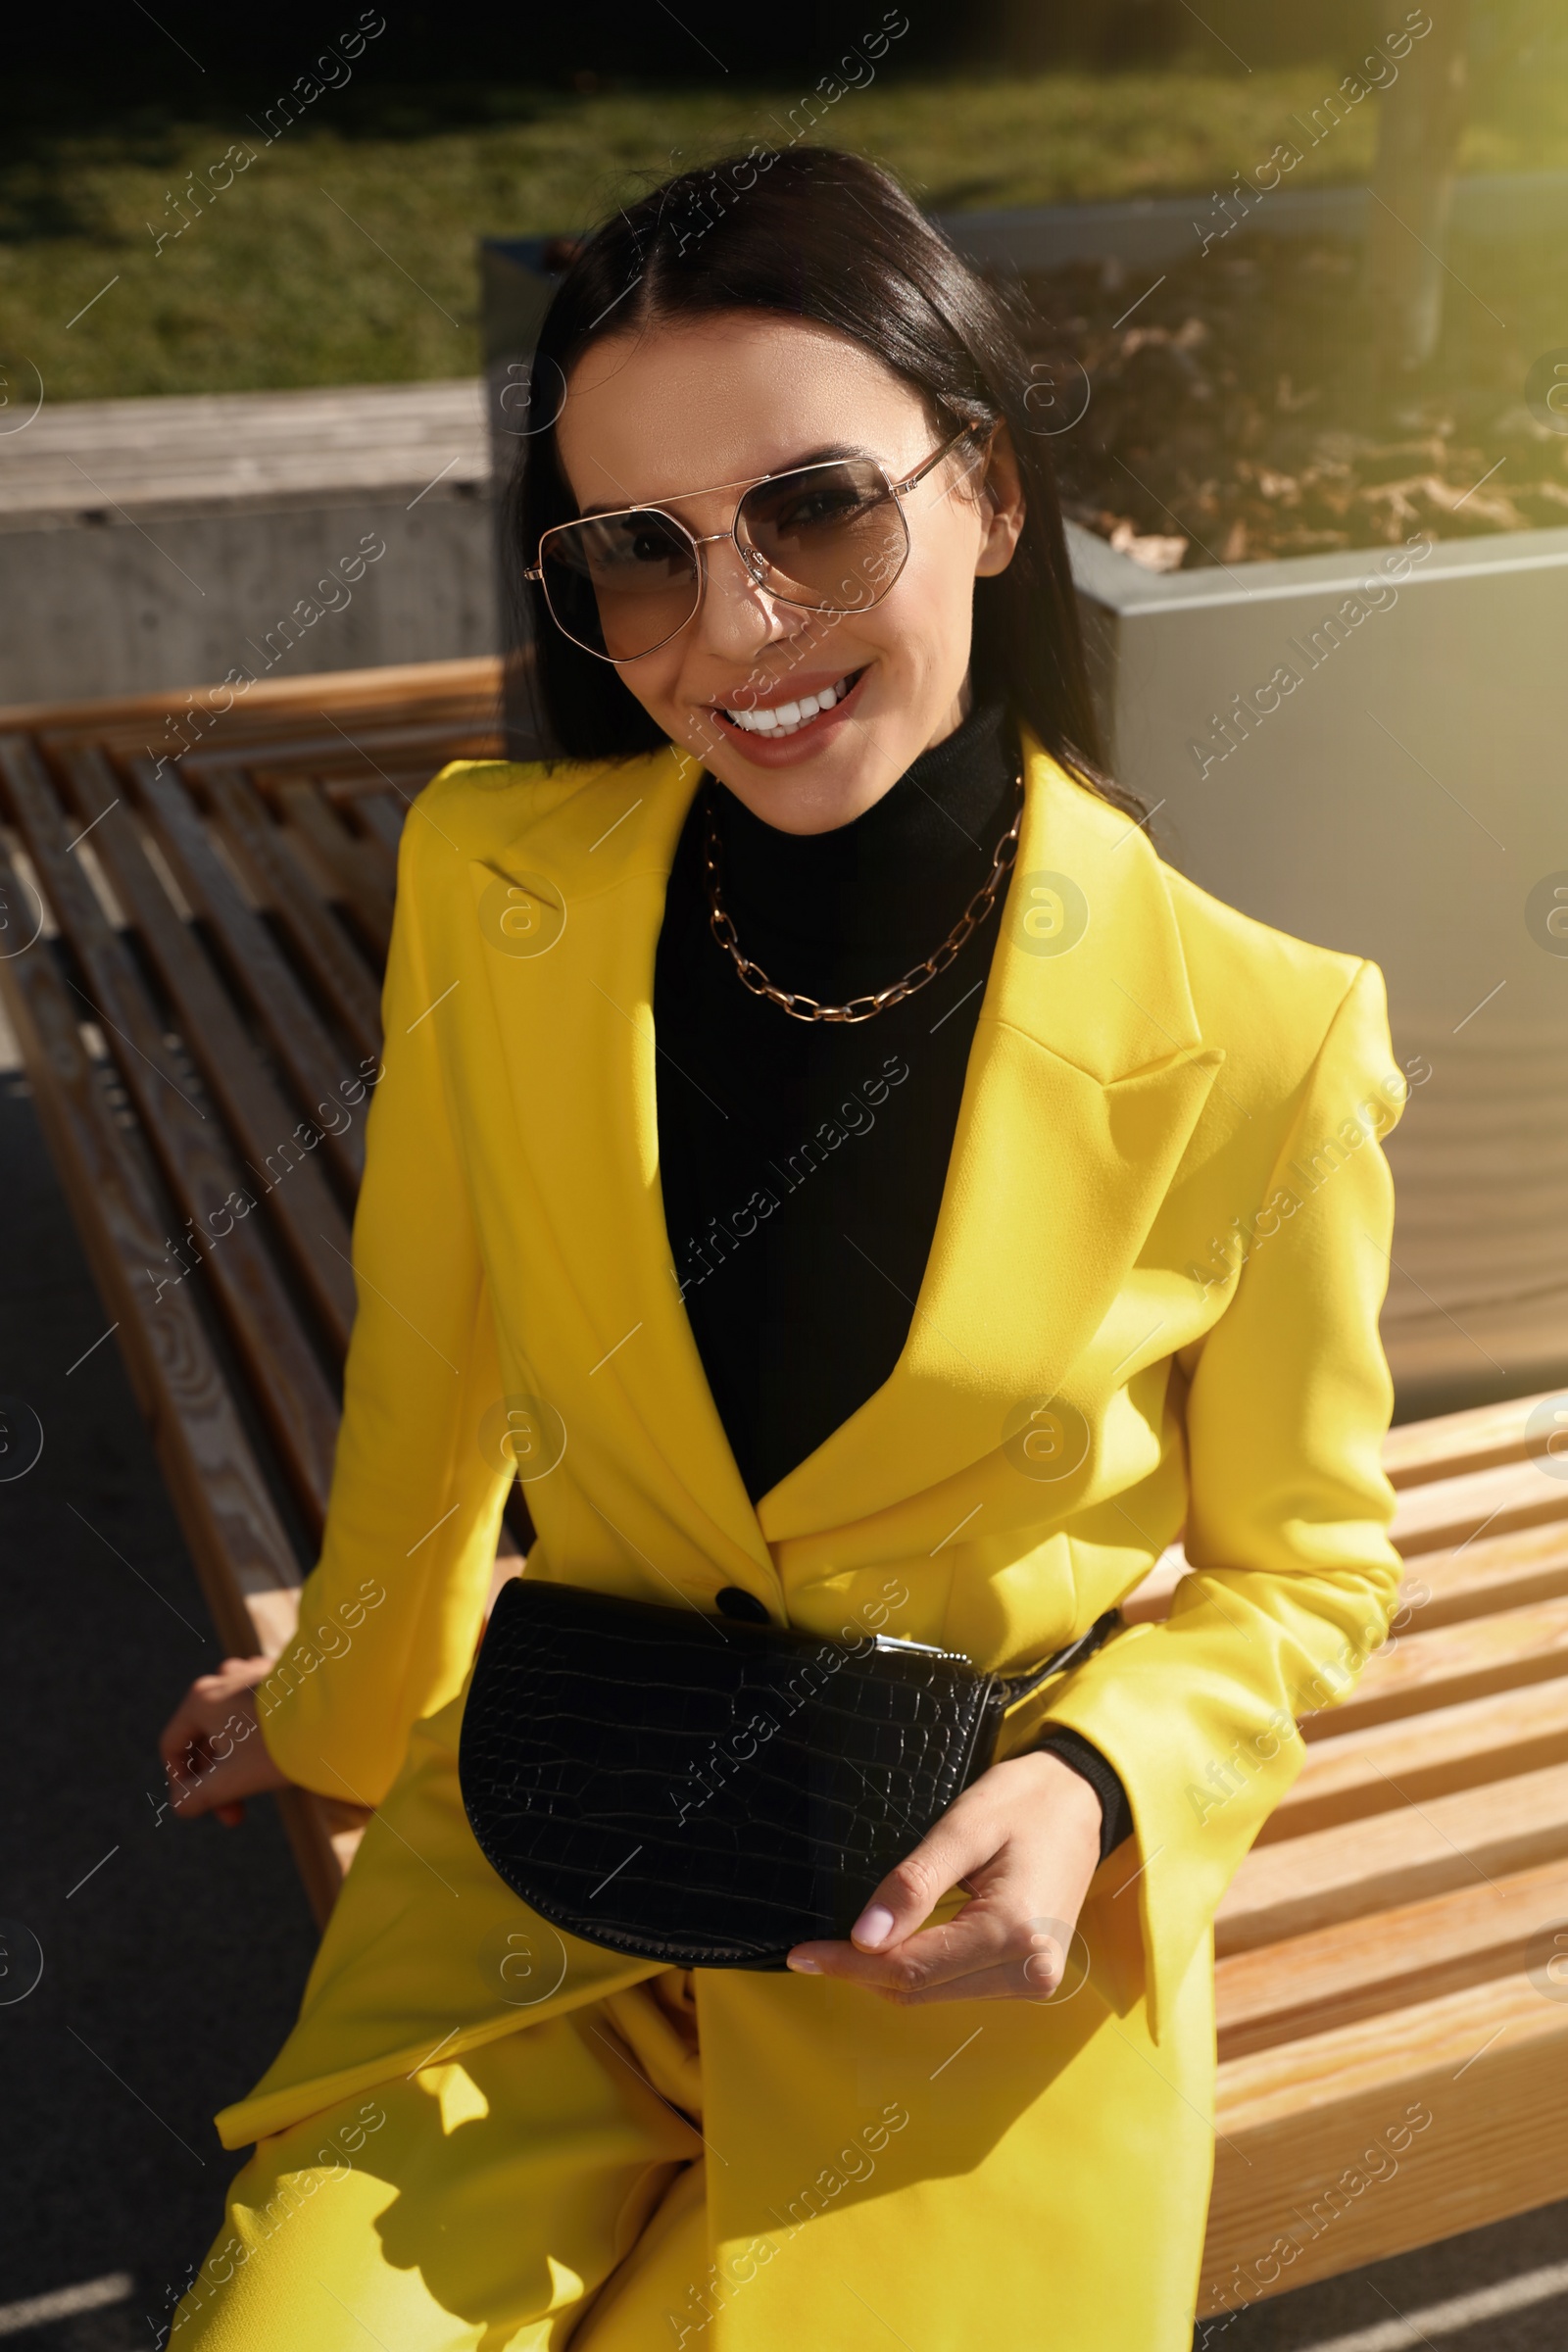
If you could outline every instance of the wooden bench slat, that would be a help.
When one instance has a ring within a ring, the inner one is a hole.
[[[249,1174],[228,1151],[220,1131],[185,1092],[186,1070],[173,1067],[159,1018],[124,945],[112,929],[80,867],[71,862],[62,812],[36,749],[15,737],[0,739],[0,769],[10,803],[52,910],[81,965],[91,993],[89,1009],[104,1028],[121,1078],[157,1155],[180,1215],[207,1238],[200,1250],[182,1234],[179,1245],[194,1251],[249,1371],[262,1408],[303,1503],[318,1525],[325,1517],[337,1410],[331,1390],[307,1343],[258,1231],[228,1208],[229,1226],[220,1237],[212,1222],[236,1193],[248,1195]],[[149,1288],[159,1279],[152,1269],[171,1262],[163,1244],[145,1270]],[[178,1288],[192,1271],[176,1256],[182,1272],[165,1277],[166,1287]]]
[[[1304,1720],[1302,1730],[1308,1740],[1421,1712],[1426,1709],[1555,1678],[1568,1669],[1568,1600],[1566,1596],[1407,1634],[1371,1656],[1347,1700]]]
[[[283,925],[309,973],[357,1052],[364,1059],[378,1055],[380,1046],[379,992],[339,925],[319,899],[248,782],[234,773],[207,774],[203,763],[188,761],[184,769],[205,787],[224,837],[262,902]]]
[[[314,770],[318,787],[338,808],[346,806],[358,813],[362,802],[383,795],[397,807],[399,830],[410,805],[429,779],[424,763],[413,768],[395,758],[360,770],[347,772],[322,764]]]
[[[1427,1524],[1395,1523],[1391,1536],[1410,1563],[1399,1598],[1420,1630],[1568,1592],[1568,1484],[1564,1484],[1556,1511],[1547,1510],[1525,1524],[1511,1524],[1505,1511],[1498,1532],[1476,1533],[1469,1527],[1456,1544],[1432,1546],[1428,1533],[1446,1508],[1441,1483],[1436,1478],[1420,1497]],[[1166,1550],[1122,1608],[1130,1623],[1167,1616],[1177,1585],[1191,1571],[1179,1541]],[[1461,1502],[1458,1517],[1468,1516]]]
[[[1453,2070],[1468,2067],[1499,2027],[1519,2045],[1568,2039],[1568,2004],[1545,1997],[1527,1972],[1515,1972],[1465,1992],[1447,1994],[1229,2062],[1221,2069],[1219,2099],[1225,2127],[1250,2132],[1295,2114],[1303,2090],[1322,2089],[1339,2098],[1353,2085],[1373,2085],[1419,2071],[1456,2079]]]
[[[285,833],[298,833],[319,860],[377,963],[384,966],[391,936],[392,905],[382,866],[371,864],[368,843],[351,835],[311,784],[292,780],[279,785],[278,800],[286,815]]]
[[[358,1053],[367,1059],[381,1051],[381,1003],[376,986],[328,909],[322,905],[249,784],[236,774],[206,774],[202,763],[189,759],[184,771],[201,785],[223,835],[259,899],[279,917],[312,979]]]
[[[1221,2061],[1302,2038],[1528,1969],[1542,1948],[1544,1932],[1552,1920],[1568,1923],[1568,1860],[1556,1860],[1538,1868],[1396,1907],[1218,1961],[1214,1978]]]
[[[1509,1977],[1223,2065],[1218,2074],[1214,2184],[1198,2309],[1200,2318],[1568,2197],[1568,2003],[1545,1998],[1527,1975]],[[1285,2233],[1295,2249],[1281,2270],[1262,2259]]]
[[[398,800],[394,793],[384,788],[362,796],[356,802],[357,811],[369,830],[379,839],[395,860],[400,846],[403,827],[407,813],[407,804]]]
[[[172,1003],[182,1035],[209,1090],[228,1120],[245,1160],[258,1175],[292,1136],[298,1117],[268,1074],[209,962],[171,904],[146,855],[105,755],[93,746],[67,755],[67,770],[77,814],[92,825],[92,843]],[[357,1304],[349,1259],[350,1226],[313,1157],[302,1157],[288,1166],[287,1182],[270,1185],[264,1199],[339,1353],[346,1349]]]
[[[1568,1516],[1561,1520],[1514,1530],[1503,1536],[1486,1536],[1454,1551],[1432,1551],[1415,1554],[1401,1592],[1401,1604],[1410,1609],[1413,1629],[1422,1631],[1501,1608],[1521,1606],[1568,1592]]]
[[[394,803],[398,813],[399,832],[411,805],[429,779],[423,766],[409,768],[395,760],[370,769],[350,773],[322,764],[314,766],[311,772],[314,782],[335,808],[358,818],[364,802],[382,796]]]
[[[1215,1950],[1221,1956],[1278,1942],[1351,1919],[1537,1867],[1568,1853],[1568,1764],[1560,1763],[1355,1822],[1254,1846],[1243,1862],[1215,1916]]]
[[[315,765],[303,775],[285,775],[276,768],[252,767],[250,777],[264,798],[280,806],[283,789],[308,789],[313,798],[329,811],[353,849],[367,878],[390,906],[395,895],[402,813],[428,778],[422,772],[416,778],[414,790],[399,805],[398,834],[389,845],[380,826],[367,820],[363,812],[366,801],[393,799],[383,772],[376,769],[367,779],[335,777]]]
[[[208,838],[184,788],[172,774],[154,775],[151,761],[132,762],[140,800],[182,893],[210,928],[222,951],[227,973],[244,998],[307,1113],[343,1099],[341,1088],[356,1077],[279,951],[270,931],[245,901]],[[347,1128],[327,1128],[322,1147],[352,1189],[357,1189],[364,1165],[364,1121],[356,1116]]]
[[[1401,1490],[1391,1535],[1406,1560],[1428,1550],[1447,1548],[1478,1538],[1484,1530],[1498,1533],[1562,1517],[1568,1505],[1568,1479],[1551,1475],[1533,1459],[1520,1459],[1447,1478],[1435,1479]]]
[[[396,820],[397,830],[390,842],[378,817],[365,812],[372,802],[378,809],[391,807],[392,795],[383,789],[375,794],[358,794],[346,800],[327,795],[318,778],[316,786],[324,804],[331,807],[356,849],[368,874],[389,912],[395,901],[401,835],[401,810]]]
[[[1384,1446],[1384,1470],[1397,1489],[1483,1469],[1526,1457],[1526,1428],[1532,1412],[1553,1392],[1547,1392],[1392,1427]]]
[[[1259,1834],[1259,1846],[1350,1821],[1568,1760],[1568,1677],[1562,1676],[1310,1742],[1303,1770]]]
[[[363,789],[374,789],[382,769],[395,764],[418,776],[421,784],[453,759],[496,757],[499,740],[492,725],[481,721],[463,729],[444,716],[404,721],[380,719],[346,731],[326,714],[326,725],[314,733],[302,730],[297,723],[271,732],[253,730],[242,741],[201,749],[191,756],[206,774],[262,770],[280,777],[326,768],[364,775]]]
[[[219,719],[221,732],[273,729],[288,716],[319,713],[328,703],[339,720],[362,710],[401,718],[452,716],[458,723],[487,715],[498,726],[503,665],[496,656],[482,656],[255,681]],[[0,731],[29,731],[72,742],[103,740],[130,756],[143,752],[148,731],[160,732],[178,698],[167,688],[146,694],[15,705],[0,708]]]

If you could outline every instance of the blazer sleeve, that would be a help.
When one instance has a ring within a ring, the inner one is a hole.
[[[257,1694],[267,1750],[291,1780],[322,1793],[377,1805],[392,1786],[413,1723],[435,1712],[460,1690],[481,1629],[510,1466],[480,1449],[483,1415],[502,1394],[495,1330],[459,1139],[450,1106],[443,1038],[463,1009],[427,950],[431,894],[452,852],[446,836],[412,812],[405,826],[383,1003],[383,1065],[368,1117],[366,1166],[352,1235],[358,1300],[322,1547],[303,1591],[298,1634]]]
[[[1109,1759],[1126,1788],[1141,1850],[1138,1887],[1152,2023],[1155,2032],[1237,1867],[1305,1759],[1296,1717],[1341,1700],[1388,1630],[1401,1573],[1388,1531],[1396,1501],[1380,1461],[1394,1395],[1377,1324],[1388,1277],[1394,1188],[1378,1137],[1394,1125],[1403,1098],[1390,1044],[1381,971],[1363,961],[1333,1017],[1296,1104],[1261,1202],[1236,1203],[1255,1235],[1223,1313],[1180,1362],[1188,1377],[1185,1416],[1189,1463],[1188,1574],[1165,1623],[1130,1627],[1067,1679],[1050,1706],[1051,1723],[1074,1729]]]

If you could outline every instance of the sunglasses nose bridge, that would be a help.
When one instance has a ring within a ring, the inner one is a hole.
[[[738,518],[728,529],[703,535],[689,533],[694,549],[701,550],[712,545],[728,544],[734,548],[750,583],[755,587],[767,587],[769,568],[764,558],[743,535],[742,527]],[[704,591],[708,588],[709,559],[700,555]]]
[[[766,586],[768,568],[764,560],[756,549],[748,544],[736,523],[728,529],[703,534],[687,531],[686,535],[694,551],[698,551],[701,593],[706,593],[708,586],[709,560],[701,551],[710,546],[728,543],[735,547],[748,576],[754,586]]]

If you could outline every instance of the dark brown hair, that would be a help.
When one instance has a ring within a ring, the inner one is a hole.
[[[596,340],[668,320],[710,318],[731,311],[782,313],[836,330],[872,353],[938,411],[986,430],[1004,419],[1017,457],[1028,512],[1009,567],[975,583],[972,668],[976,699],[1001,699],[1092,791],[1140,817],[1145,804],[1104,776],[1054,478],[1037,421],[1026,406],[1031,372],[1005,304],[885,171],[852,154],[804,144],[778,153],[761,149],[676,176],[605,222],[578,251],[557,289],[539,334],[532,382],[541,406],[560,396],[574,365]],[[546,529],[577,514],[549,424],[521,443],[503,534],[519,635],[533,641],[535,712],[542,741],[567,758],[631,756],[661,746],[665,737],[610,665],[579,649],[553,625],[538,586],[520,578]]]

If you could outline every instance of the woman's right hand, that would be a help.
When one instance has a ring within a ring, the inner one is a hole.
[[[261,1655],[244,1658],[225,1658],[217,1672],[196,1679],[164,1729],[159,1742],[175,1811],[186,1818],[213,1811],[228,1827],[242,1821],[246,1796],[290,1785],[264,1745],[254,1691],[276,1662]]]

